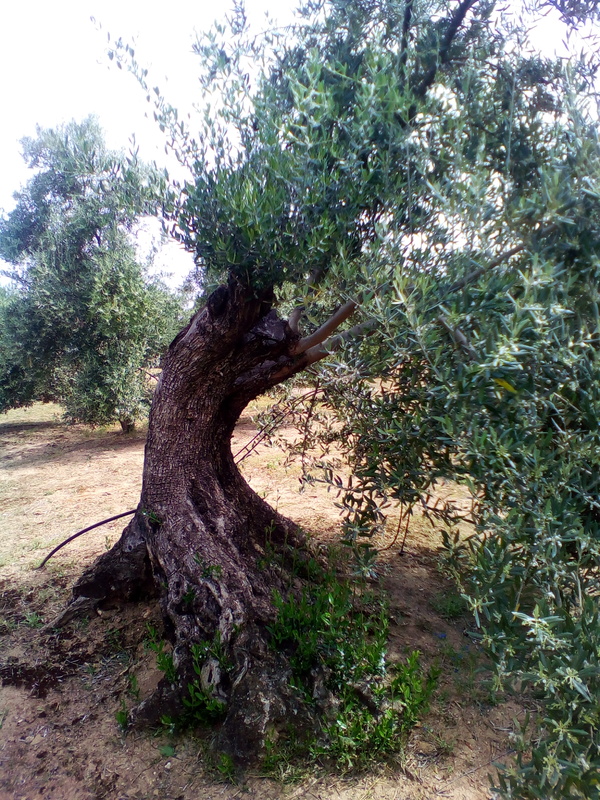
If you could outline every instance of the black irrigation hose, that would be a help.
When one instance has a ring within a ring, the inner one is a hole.
[[[77,532],[63,541],[48,554],[37,568],[37,569],[41,569],[53,555],[66,545],[81,535],[93,529],[123,517],[135,514],[137,509],[127,511],[103,520],[85,528]]]

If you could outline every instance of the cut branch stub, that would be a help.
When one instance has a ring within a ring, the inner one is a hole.
[[[339,307],[333,315],[311,335],[300,340],[293,349],[294,354],[301,354],[318,345],[325,341],[333,333],[353,314],[357,307],[357,303],[351,300]]]

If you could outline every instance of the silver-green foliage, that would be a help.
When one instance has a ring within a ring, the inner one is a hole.
[[[240,218],[239,225],[214,217],[210,229],[221,231],[215,249],[194,227],[195,244],[207,267],[224,268],[236,251],[235,273],[253,282],[254,270],[266,265],[262,277],[297,282],[300,269],[327,270],[327,291],[361,299],[363,314],[375,322],[372,336],[355,342],[320,375],[323,397],[344,423],[324,430],[323,440],[339,439],[353,465],[353,484],[341,487],[348,535],[368,569],[370,536],[384,520],[386,500],[400,501],[408,512],[417,502],[448,523],[462,516],[458,508],[434,506],[430,489],[441,479],[461,482],[470,490],[472,537],[456,549],[464,593],[503,684],[531,690],[541,703],[539,730],[500,777],[499,793],[512,798],[598,797],[600,679],[598,610],[600,554],[600,325],[600,149],[594,81],[597,66],[593,52],[564,64],[545,59],[529,47],[522,27],[504,25],[489,3],[453,46],[461,51],[422,96],[405,75],[426,74],[427,50],[403,49],[388,34],[406,7],[386,3],[390,27],[381,27],[380,4],[333,5],[332,15],[314,34],[315,50],[299,48],[295,69],[287,61],[265,86],[263,110],[275,104],[271,92],[285,85],[287,101],[267,117],[278,134],[258,142],[252,115],[247,114],[248,156],[236,170],[212,176]],[[432,6],[414,6],[428,35],[435,41]],[[273,171],[274,195],[263,199],[260,181]],[[265,148],[262,173],[250,167],[260,148]],[[201,178],[195,198],[205,197],[210,188]]]
[[[462,482],[469,490],[473,504],[467,516],[475,531],[466,543],[452,547],[466,598],[485,646],[497,664],[499,680],[522,691],[531,690],[541,703],[537,730],[525,730],[516,762],[500,773],[498,792],[512,798],[599,797],[600,753],[600,626],[597,607],[600,590],[600,305],[600,145],[590,77],[582,63],[564,68],[524,61],[513,53],[491,67],[467,60],[461,77],[446,87],[448,107],[459,109],[473,89],[469,119],[451,111],[455,145],[445,149],[439,118],[426,133],[432,143],[431,163],[414,176],[420,203],[437,207],[437,219],[383,245],[395,273],[385,299],[374,298],[369,311],[378,321],[378,334],[348,354],[353,370],[323,373],[327,400],[346,419],[341,434],[354,468],[354,482],[343,491],[348,540],[370,556],[369,537],[384,521],[386,500],[399,500],[407,511],[418,503],[447,522],[459,519],[460,510],[433,504],[432,486],[441,479]],[[537,87],[551,69],[553,88],[540,106]],[[433,166],[443,153],[451,164],[440,177]],[[497,109],[496,115],[479,117],[484,108]]]

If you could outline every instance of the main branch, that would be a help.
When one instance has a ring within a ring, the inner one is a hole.
[[[479,0],[463,0],[450,18],[446,32],[441,44],[435,60],[421,79],[414,91],[415,97],[422,99],[433,84],[438,71],[440,67],[448,63],[450,56],[450,48],[468,12]]]
[[[332,316],[312,334],[299,340],[293,351],[294,354],[298,355],[306,352],[313,347],[322,343],[344,323],[354,312],[357,307],[357,302],[350,300],[338,308]]]

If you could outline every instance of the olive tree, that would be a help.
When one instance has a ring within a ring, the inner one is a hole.
[[[248,403],[266,390],[338,356],[355,365],[345,385],[353,384],[346,408],[360,409],[370,421],[370,439],[352,433],[354,465],[363,482],[362,500],[346,499],[361,512],[364,497],[371,513],[387,482],[398,477],[383,448],[389,440],[425,474],[410,490],[416,499],[438,472],[462,467],[447,433],[429,446],[426,427],[407,428],[428,388],[443,408],[447,386],[441,378],[449,368],[487,377],[471,403],[518,393],[510,376],[483,363],[482,338],[502,339],[502,325],[477,333],[468,315],[481,277],[519,273],[524,284],[536,283],[534,263],[524,255],[559,247],[570,210],[586,214],[595,190],[583,182],[564,199],[552,171],[560,164],[569,176],[576,125],[567,118],[568,72],[529,51],[522,28],[503,23],[491,2],[336,2],[307,2],[297,25],[256,38],[249,34],[239,6],[227,31],[221,26],[198,42],[206,111],[203,129],[195,139],[158,92],[157,118],[194,177],[173,189],[165,205],[175,236],[194,252],[201,281],[216,288],[169,347],[151,409],[140,504],[119,542],[82,575],[60,624],[103,603],[158,595],[173,647],[173,670],[131,714],[130,721],[152,720],[181,709],[189,686],[200,682],[204,698],[214,698],[227,709],[218,742],[238,759],[249,759],[263,748],[270,731],[290,719],[305,720],[306,703],[290,681],[288,655],[270,646],[269,629],[277,613],[273,591],[286,589],[285,570],[309,549],[303,532],[257,497],[240,474],[229,447],[234,426]],[[398,380],[399,417],[373,439],[387,381]],[[377,393],[359,383],[364,370],[384,378]],[[379,488],[375,454],[381,445],[381,461],[390,471]],[[572,81],[585,80],[586,65],[572,72]],[[147,74],[132,64],[143,84]],[[369,447],[369,468],[360,472]],[[356,515],[348,524],[365,525]]]
[[[142,216],[157,213],[154,192],[156,177],[149,169],[107,149],[97,123],[90,118],[81,124],[71,123],[55,130],[39,130],[36,138],[23,141],[24,157],[35,175],[16,196],[16,207],[0,221],[0,255],[13,267],[4,270],[15,286],[0,311],[0,330],[4,345],[0,357],[0,410],[6,410],[49,398],[64,403],[69,419],[98,425],[118,419],[124,430],[129,430],[149,406],[150,394],[145,368],[153,365],[182,320],[178,300],[157,282],[149,280],[137,257],[131,233]]]

